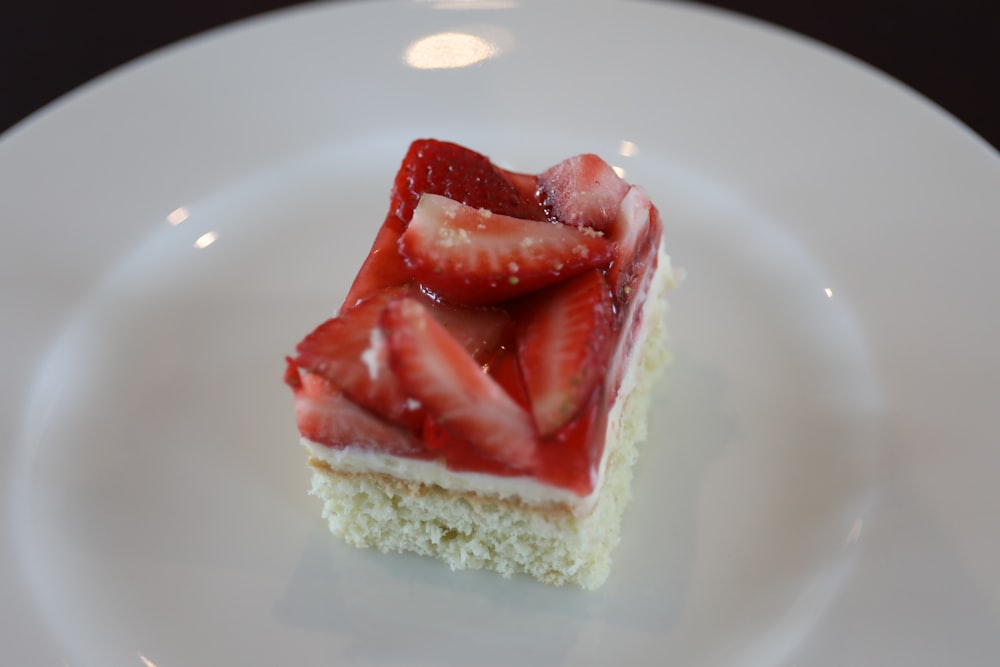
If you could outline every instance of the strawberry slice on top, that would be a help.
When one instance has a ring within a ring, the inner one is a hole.
[[[389,211],[371,249],[350,288],[343,307],[347,309],[382,288],[404,284],[410,279],[408,269],[398,251],[398,239],[409,223],[419,198],[426,193],[439,194],[476,208],[483,208],[492,212],[527,219],[544,220],[547,216],[535,196],[537,177],[502,169],[494,165],[486,156],[459,145],[432,139],[420,139],[412,143],[394,180]]]
[[[604,275],[598,270],[592,270],[572,280],[534,295],[517,311],[515,335],[518,360],[534,418],[540,433],[544,437],[553,433],[577,415],[590,398],[607,370],[609,344],[613,338],[614,306],[612,295]]]
[[[392,298],[406,294],[407,288],[402,287],[381,291],[338,316],[325,321],[298,344],[294,361],[300,367],[324,378],[343,391],[355,402],[394,423],[410,427],[420,425],[423,417],[408,400],[404,390],[389,368],[386,347],[377,326],[380,313]]]
[[[400,250],[413,276],[419,283],[445,300],[468,304],[487,304],[498,303],[567,279],[608,262],[614,250],[613,245],[599,233],[587,228],[581,229],[558,223],[520,219],[468,206],[439,195],[428,194],[421,197],[409,226],[400,238]]]
[[[324,377],[311,373],[302,373],[294,361],[288,360],[285,380],[293,390],[296,419],[301,434],[314,442],[334,447],[351,445],[366,449],[373,449],[396,455],[417,456],[425,452],[421,442],[408,430],[387,422],[353,402]]]
[[[391,196],[390,211],[401,223],[400,230],[407,225],[422,194],[437,194],[476,208],[483,208],[495,213],[530,219],[543,219],[544,213],[534,199],[526,197],[507,177],[505,172],[493,164],[486,156],[459,145],[432,139],[420,139],[412,142],[395,179]]]
[[[390,365],[408,394],[418,401],[439,426],[493,460],[519,470],[529,470],[537,460],[537,435],[530,415],[517,403],[502,388],[434,318],[425,307],[411,297],[391,301],[382,312],[379,322],[388,343]]]
[[[474,308],[435,302],[412,285],[385,289],[322,324],[298,344],[295,363],[307,370],[325,378],[345,392],[353,401],[395,423],[417,429],[424,419],[422,413],[409,398],[388,365],[388,349],[378,323],[382,311],[392,299],[409,296],[425,304],[429,312],[458,342],[470,357],[482,366],[494,356],[508,334],[510,317],[506,310],[494,308]]]
[[[608,235],[615,247],[613,260],[608,272],[608,278],[614,292],[620,300],[627,300],[637,269],[642,268],[636,265],[641,249],[649,238],[653,224],[652,216],[653,208],[648,195],[641,187],[633,186],[628,191],[621,203]]]
[[[607,230],[612,224],[629,187],[618,175],[610,165],[597,155],[583,154],[565,160],[545,171],[538,178],[538,192],[543,205],[551,218],[575,227],[589,227],[601,231]]]

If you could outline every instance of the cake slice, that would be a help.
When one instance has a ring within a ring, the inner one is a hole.
[[[297,424],[312,472],[312,494],[320,497],[331,531],[355,546],[441,557],[454,569],[490,568],[504,575],[525,572],[547,583],[595,589],[606,580],[629,492],[637,442],[645,438],[645,416],[652,384],[665,359],[663,333],[664,297],[674,280],[662,243],[662,221],[643,189],[625,183],[603,159],[589,154],[570,158],[537,175],[502,170],[484,156],[461,146],[429,139],[412,143],[394,180],[389,211],[339,312],[304,338],[287,362],[286,381],[294,393]]]

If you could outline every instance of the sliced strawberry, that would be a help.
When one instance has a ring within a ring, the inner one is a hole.
[[[388,287],[403,285],[411,280],[410,273],[398,251],[398,239],[402,231],[393,219],[387,219],[379,230],[368,254],[352,284],[341,310],[349,309],[374,293]]]
[[[388,366],[388,351],[378,325],[381,310],[394,298],[411,295],[426,305],[432,314],[465,348],[480,364],[488,363],[509,333],[510,321],[508,313],[498,308],[480,307],[473,308],[435,302],[431,297],[420,292],[415,286],[407,285],[384,289],[322,324],[298,345],[296,362],[303,367],[326,378],[345,391],[350,398],[366,408],[397,424],[417,429],[423,418],[421,412],[408,397]]]
[[[396,216],[404,227],[409,222],[420,195],[427,193],[438,194],[477,208],[484,208],[495,213],[528,218],[540,216],[540,209],[531,198],[526,198],[486,156],[456,144],[421,138],[412,143],[395,178],[391,199],[390,213]]]
[[[470,207],[438,195],[424,195],[414,212],[412,221],[400,240],[400,250],[415,279],[432,292],[446,300],[469,305],[498,303],[561,281],[608,262],[615,248],[598,233],[555,223],[525,220]]]
[[[322,324],[299,343],[295,361],[300,367],[326,378],[344,391],[354,402],[395,423],[417,429],[424,418],[389,369],[387,348],[377,325],[381,311],[391,299],[408,293],[408,288],[402,287],[380,292]]]
[[[612,167],[597,155],[582,154],[563,161],[539,175],[538,188],[543,205],[553,219],[566,224],[578,227],[589,227],[601,231],[606,230],[613,222],[618,212],[620,204],[628,191],[628,184],[619,177]]]
[[[470,445],[489,458],[517,469],[529,469],[536,460],[537,436],[530,415],[513,400],[504,391],[418,301],[410,298],[394,299],[383,311],[380,322],[388,343],[391,367],[408,393],[419,402],[441,427]]]
[[[608,347],[613,335],[614,307],[612,295],[603,274],[598,270],[593,270],[566,283],[541,292],[531,298],[515,315],[517,326],[515,331],[518,359],[536,423],[543,438],[552,433],[575,416],[590,396],[608,367]]]
[[[309,372],[301,373],[297,365],[289,358],[285,381],[293,388],[297,424],[301,435],[314,442],[332,447],[354,446],[382,451],[391,454],[413,456],[423,453],[422,444],[408,431],[388,423],[354,403],[325,378]]]
[[[628,298],[628,289],[636,270],[634,264],[640,247],[649,235],[651,204],[647,195],[642,188],[635,186],[630,188],[620,207],[610,232],[610,238],[615,244],[614,258],[608,274],[609,281],[616,295],[622,299]]]

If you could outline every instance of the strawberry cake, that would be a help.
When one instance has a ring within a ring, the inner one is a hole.
[[[331,531],[353,545],[439,557],[456,569],[488,567],[504,575],[525,572],[545,582],[597,589],[607,577],[623,511],[628,501],[637,442],[645,438],[645,414],[653,381],[664,361],[663,328],[664,294],[675,282],[662,243],[662,219],[642,188],[627,184],[602,158],[589,154],[572,157],[537,175],[504,170],[479,153],[455,144],[428,139],[413,141],[394,180],[389,211],[338,313],[306,336],[287,360],[286,381],[293,391],[297,424],[312,473],[312,494],[320,497]]]

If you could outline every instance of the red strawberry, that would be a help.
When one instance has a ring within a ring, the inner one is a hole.
[[[542,213],[533,199],[526,198],[487,157],[462,146],[430,139],[420,139],[412,143],[395,178],[391,199],[390,213],[396,216],[404,227],[410,220],[419,197],[426,193],[438,194],[477,208],[484,208],[495,213],[528,218],[539,218]]]
[[[407,397],[403,389],[388,367],[388,351],[378,326],[381,310],[394,298],[410,295],[425,304],[433,316],[461,343],[468,353],[482,365],[491,359],[508,333],[510,318],[506,311],[496,308],[472,308],[435,302],[411,284],[382,290],[319,326],[298,345],[296,362],[304,368],[323,376],[345,391],[349,397],[364,407],[396,423],[417,429],[423,417]]]
[[[609,232],[609,237],[615,244],[614,258],[608,274],[609,283],[617,296],[622,299],[628,299],[627,290],[635,273],[634,264],[640,248],[649,235],[651,227],[651,204],[647,194],[641,187],[633,186],[628,191],[619,208],[618,213]]]
[[[388,366],[387,350],[377,325],[380,312],[392,298],[408,293],[408,288],[402,287],[380,292],[322,324],[298,344],[295,362],[304,369],[326,378],[340,388],[355,402],[397,424],[417,428],[422,421],[422,416],[410,401]]]
[[[519,363],[535,420],[541,435],[546,437],[574,417],[592,394],[596,385],[603,377],[608,365],[608,346],[613,334],[614,308],[611,292],[600,270],[593,270],[566,283],[546,290],[533,297],[516,313],[517,327],[515,333]]]
[[[619,206],[629,187],[606,162],[597,155],[583,154],[563,161],[539,175],[538,188],[544,206],[552,218],[566,224],[578,227],[589,227],[601,231],[606,230],[613,222],[618,212]]]
[[[443,299],[468,305],[498,303],[561,281],[608,262],[614,249],[611,243],[595,232],[556,223],[525,220],[470,207],[438,195],[424,195],[414,212],[412,221],[400,240],[400,250],[417,281]]]
[[[536,460],[537,436],[530,415],[504,391],[418,301],[409,297],[391,301],[383,311],[380,322],[388,342],[391,366],[409,395],[416,399],[437,422],[453,436],[461,439],[489,458],[517,469],[529,469]]]
[[[315,442],[333,447],[341,447],[349,445],[378,450],[397,455],[416,455],[423,452],[423,446],[410,432],[386,422],[356,404],[323,377],[310,373],[301,374],[295,363],[289,358],[285,381],[293,388],[297,424],[301,435]]]

